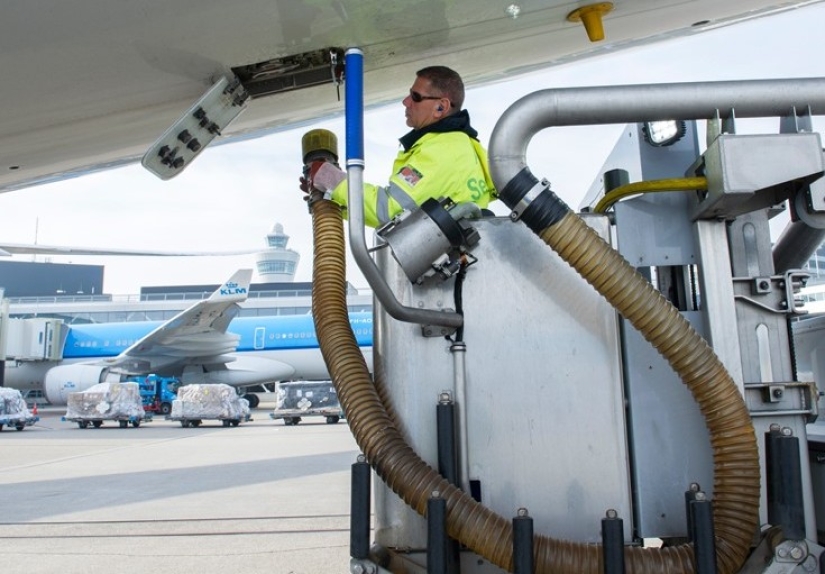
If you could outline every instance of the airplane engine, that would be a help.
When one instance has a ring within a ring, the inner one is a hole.
[[[76,364],[72,365],[64,365],[51,368],[46,374],[44,380],[44,393],[47,400],[53,405],[60,406],[66,404],[68,393],[83,391],[96,384],[107,381],[110,373],[108,367],[96,365],[89,365]]]
[[[289,379],[295,374],[295,367],[280,361],[259,357],[252,357],[244,356],[239,357],[218,369],[193,372],[185,370],[182,377],[183,384],[225,383],[232,386],[239,387]]]

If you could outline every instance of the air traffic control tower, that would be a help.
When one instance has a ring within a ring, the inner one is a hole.
[[[259,278],[264,282],[293,282],[300,256],[299,252],[286,248],[290,237],[284,233],[282,224],[276,222],[270,233],[266,235],[268,248],[256,254],[256,265]]]

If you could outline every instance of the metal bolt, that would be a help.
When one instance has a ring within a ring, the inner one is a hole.
[[[614,519],[618,518],[618,512],[614,509],[608,509],[606,512],[606,518],[610,519]]]
[[[352,574],[365,574],[365,569],[363,565],[359,563],[355,563],[351,565],[351,569],[350,569]]]
[[[787,558],[788,554],[788,549],[783,546],[779,546],[777,550],[777,555],[781,558]]]
[[[517,516],[520,517],[525,517],[529,516],[528,511],[526,508],[522,507],[517,510]]]
[[[774,389],[772,392],[773,397],[778,399],[782,398],[783,394],[783,390],[781,389]]]
[[[787,427],[783,427],[781,430],[781,434],[786,437],[793,436],[793,432],[791,428]]]
[[[795,560],[799,560],[803,557],[804,553],[802,549],[798,546],[794,546],[790,551],[790,556]]]

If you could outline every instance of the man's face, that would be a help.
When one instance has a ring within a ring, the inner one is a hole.
[[[405,108],[406,125],[414,129],[420,129],[437,121],[446,116],[449,110],[449,99],[438,93],[431,86],[430,81],[421,77],[417,77],[409,93],[402,101]],[[422,97],[421,101],[415,101],[413,96],[414,92]]]

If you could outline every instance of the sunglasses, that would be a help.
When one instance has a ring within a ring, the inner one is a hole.
[[[444,99],[443,96],[431,96],[423,95],[416,91],[410,90],[409,94],[413,102],[418,103],[424,100],[437,100]]]

